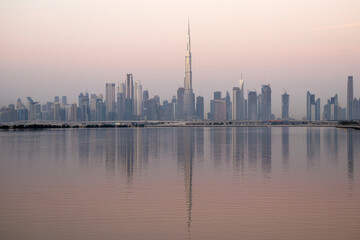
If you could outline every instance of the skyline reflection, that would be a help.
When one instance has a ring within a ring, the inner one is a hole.
[[[275,239],[300,237],[306,239],[319,234],[324,239],[355,239],[358,234],[360,187],[359,181],[360,131],[350,129],[282,127],[218,127],[210,128],[194,127],[172,128],[82,129],[39,131],[0,131],[0,144],[2,156],[0,163],[0,188],[3,193],[0,208],[4,218],[0,219],[0,230],[13,237],[11,229],[18,229],[19,239],[40,234],[39,239],[67,239],[66,230],[78,239],[101,239],[98,229],[106,235],[106,239],[235,239],[240,238],[251,239],[259,234]],[[66,231],[49,232],[55,227]]]

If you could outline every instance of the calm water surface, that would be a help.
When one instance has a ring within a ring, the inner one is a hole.
[[[214,128],[154,128],[132,129],[76,129],[32,131],[0,131],[0,239],[181,239],[360,239],[360,131],[329,128],[227,128],[218,127]]]

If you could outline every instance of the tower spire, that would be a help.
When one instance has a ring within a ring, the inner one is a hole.
[[[187,49],[189,53],[191,50],[190,35],[190,21],[188,18],[188,38]]]

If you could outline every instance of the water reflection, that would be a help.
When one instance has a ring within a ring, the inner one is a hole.
[[[246,135],[244,129],[240,128],[232,128],[232,143],[233,165],[235,172],[240,172],[241,174],[244,170],[245,149],[246,144],[245,143]]]
[[[353,182],[354,176],[354,159],[353,142],[353,131],[349,130],[351,131],[347,131],[347,156],[348,168],[347,166],[348,172],[348,177],[350,182]]]
[[[79,158],[80,165],[83,167],[88,167],[89,162],[90,140],[90,131],[84,130],[79,130],[76,135],[77,135],[78,138]]]
[[[188,214],[187,224],[188,238],[191,239],[191,224],[192,218],[191,220],[192,202],[192,185],[193,163],[194,154],[195,140],[194,142],[195,136],[195,131],[191,128],[176,128],[177,144],[177,153],[178,163],[184,171],[185,184],[185,188],[187,208],[187,216]]]
[[[282,159],[283,169],[287,171],[289,170],[289,135],[289,127],[282,127],[281,132],[282,130]]]
[[[255,172],[257,169],[257,158],[258,148],[257,150],[258,139],[257,128],[249,128],[248,131],[248,160],[250,171],[251,171]]]
[[[215,129],[211,129],[211,148],[213,152],[212,157],[213,155],[214,165],[214,169],[218,171],[222,170],[221,169],[222,161],[226,156],[226,148],[224,151],[226,140],[226,129],[224,128],[213,128]]]
[[[336,164],[338,159],[338,133],[339,129],[333,128],[326,128],[328,129],[324,129],[324,140],[326,150],[329,157],[328,159],[334,164]]]
[[[265,177],[270,177],[269,175],[271,172],[271,157],[272,153],[271,144],[272,137],[271,132],[272,127],[268,127],[266,128],[262,128],[262,132],[261,130],[259,133],[261,137],[261,153],[262,171]]]
[[[107,130],[105,133],[105,163],[106,173],[109,175],[115,175],[116,161],[116,143],[115,132],[113,131]]]
[[[28,236],[39,234],[39,239],[66,239],[71,233],[78,239],[98,239],[104,235],[108,239],[168,239],[177,238],[212,239],[259,238],[279,239],[288,238],[355,239],[358,235],[360,185],[358,175],[360,131],[329,128],[219,128],[142,128],[127,129],[75,129],[54,131],[0,132],[0,188],[1,198],[0,211],[4,216],[0,221],[0,230],[8,232],[8,239],[24,239]],[[234,176],[241,176],[240,182]],[[272,179],[264,184],[264,180]]]
[[[308,169],[313,169],[315,166],[316,160],[317,162],[320,158],[320,129],[318,128],[307,127],[307,165]]]
[[[196,145],[196,156],[197,162],[203,162],[204,158],[204,128],[196,128],[195,132],[196,136],[195,135],[196,139],[195,141]]]

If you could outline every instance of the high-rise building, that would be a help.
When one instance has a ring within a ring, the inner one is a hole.
[[[348,76],[347,87],[347,120],[352,120],[353,118],[353,85],[353,76]]]
[[[339,116],[338,109],[339,111],[338,99],[338,95],[336,94],[335,96],[330,98],[327,102],[327,103],[324,107],[323,119],[326,120],[339,120]]]
[[[232,116],[232,106],[229,92],[227,90],[226,95],[226,96],[224,100],[225,100],[226,104],[226,120],[231,120]]]
[[[31,120],[41,120],[41,106],[38,102],[34,102],[31,97],[27,97],[29,106],[28,107],[28,119]]]
[[[234,87],[233,89],[233,93],[232,110],[232,120],[241,120],[241,109],[240,96],[241,92],[239,87]]]
[[[215,100],[220,100],[221,98],[221,91],[217,91],[213,93],[214,99]]]
[[[139,80],[138,79],[135,83],[134,88],[134,114],[138,120],[139,119],[140,119],[143,113],[143,101],[142,99],[143,95],[142,90],[142,86]]]
[[[115,83],[106,83],[105,95],[106,113],[107,120],[113,120],[117,119],[115,117]]]
[[[90,97],[90,115],[89,120],[92,121],[96,121],[96,109],[97,95],[95,94],[91,94]]]
[[[127,76],[125,86],[126,91],[125,92],[125,120],[133,120],[134,116],[134,90],[133,79],[133,75],[131,74],[127,74]]]
[[[185,68],[184,89],[184,99],[183,114],[180,114],[184,116],[185,120],[190,120],[194,117],[195,107],[195,98],[192,87],[192,80],[191,51],[190,30],[190,24],[188,24],[188,34],[187,49],[187,53],[185,57]]]
[[[258,98],[257,93],[256,91],[249,91],[248,94],[248,109],[247,107],[248,115],[248,120],[256,120],[258,119],[257,108],[257,102]]]
[[[214,101],[214,120],[219,121],[225,121],[227,116],[226,111],[226,100],[222,99],[217,99],[215,100]]]
[[[269,84],[267,85],[263,85],[262,88],[262,95],[261,99],[262,109],[261,116],[261,120],[266,121],[271,120],[271,88]]]
[[[199,120],[203,120],[204,118],[204,98],[202,96],[198,96],[196,99],[196,118]]]
[[[248,118],[248,102],[245,98],[244,103],[244,116],[243,120],[247,120]]]
[[[71,112],[70,117],[70,121],[77,121],[77,107],[76,103],[72,103],[70,109],[72,110],[70,110]]]
[[[25,107],[20,98],[18,98],[15,109],[17,110],[22,109],[26,108]]]
[[[239,85],[240,93],[239,102],[240,116],[240,120],[245,120],[246,116],[245,111],[244,107],[245,108],[244,90],[244,81],[241,75],[241,79],[239,81]]]
[[[288,94],[285,92],[282,96],[282,119],[285,120],[289,119],[289,94]]]
[[[53,108],[54,118],[53,116],[54,121],[61,121],[60,111],[61,107],[61,104],[58,102],[54,102]]]
[[[96,109],[96,120],[99,121],[105,121],[106,119],[106,110],[105,103],[103,101],[103,96],[104,95],[100,94],[97,96]]]
[[[79,121],[89,121],[90,117],[89,99],[89,94],[86,92],[85,94],[81,93],[79,96],[79,114],[77,114],[78,120]]]
[[[353,102],[352,111],[353,109],[352,116],[354,120],[359,120],[360,118],[360,114],[359,110],[360,106],[360,98],[359,100],[356,98],[354,98]]]
[[[179,120],[185,119],[184,108],[184,95],[185,89],[183,88],[178,88],[177,93],[176,111],[176,119]]]
[[[215,120],[215,100],[219,100],[223,99],[221,97],[221,91],[216,91],[213,93],[213,97],[215,97],[211,100],[210,101],[210,112],[208,114],[208,120]],[[226,109],[225,110],[226,112]]]
[[[311,94],[308,90],[307,95],[307,120],[310,121],[319,121],[320,119],[320,99],[319,97],[316,101],[315,99],[315,95],[313,94]]]
[[[125,116],[125,108],[126,96],[125,90],[126,92],[125,84],[123,83],[119,83],[118,86],[117,98],[117,102],[116,107],[117,105],[117,112],[116,110],[117,115],[117,119],[120,120],[124,120]]]
[[[262,94],[260,94],[262,93],[258,94],[257,101],[257,120],[261,120],[262,118],[262,107],[263,109],[262,100]]]
[[[146,119],[149,120],[159,120],[159,106],[158,99],[153,98],[148,100],[147,101],[147,114]]]
[[[148,90],[144,90],[146,91],[143,91],[143,116],[146,117],[147,117],[147,102],[149,99],[149,94]],[[174,107],[175,109],[175,104]],[[174,116],[175,118],[175,115]]]
[[[159,120],[164,120],[168,121],[170,120],[174,120],[174,116],[173,111],[174,113],[173,107],[174,109],[174,105],[171,101],[170,104],[168,100],[164,100],[162,106],[160,106],[160,113]]]
[[[64,108],[68,105],[67,100],[67,96],[62,96],[61,101],[61,107]]]

